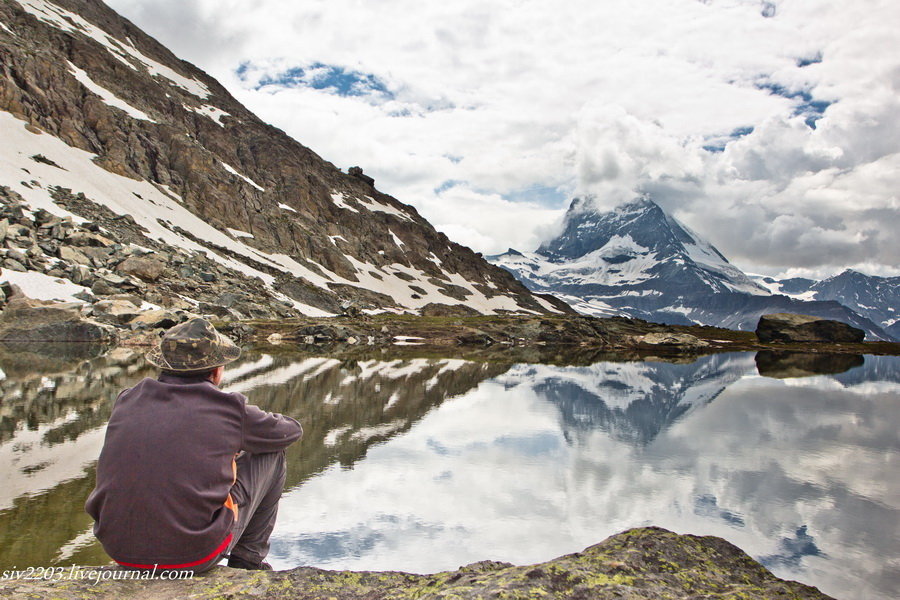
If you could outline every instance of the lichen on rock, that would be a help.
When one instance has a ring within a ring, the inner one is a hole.
[[[680,535],[654,526],[625,531],[585,550],[536,565],[518,566],[492,561],[481,561],[454,571],[425,575],[396,572],[330,571],[309,567],[270,572],[249,572],[220,567],[192,579],[168,581],[110,580],[95,585],[93,581],[0,581],[0,597],[21,600],[28,598],[95,599],[143,598],[148,600],[189,597],[195,599],[337,600],[488,599],[524,600],[560,598],[580,600],[630,599],[634,600],[691,599],[710,598],[739,600],[825,600],[829,598],[814,587],[779,579],[735,546],[719,537]]]

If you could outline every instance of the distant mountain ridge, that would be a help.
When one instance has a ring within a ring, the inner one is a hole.
[[[545,313],[565,311],[569,307],[535,296],[507,273],[435,230],[414,208],[378,191],[359,169],[347,174],[250,112],[211,77],[179,58],[99,0],[2,0],[0,12],[0,202],[25,210],[15,225],[32,228],[5,245],[0,261],[5,269],[42,275],[99,292],[94,280],[117,281],[112,274],[128,254],[140,253],[167,266],[151,286],[134,280],[127,290],[154,304],[196,309],[201,304],[215,304],[239,317],[337,314],[350,304],[363,311],[426,312],[454,308],[464,312],[495,313],[512,312]],[[58,243],[38,243],[37,227],[55,227],[60,219],[89,224],[102,236],[109,252],[84,252],[83,234],[58,237]],[[205,279],[187,273],[200,262]],[[243,300],[221,299],[224,294],[238,294]],[[28,219],[42,210],[42,221]]]
[[[541,245],[535,252],[521,252],[511,249],[506,253],[488,257],[491,262],[508,270],[533,290],[557,295],[582,312],[598,315],[617,314],[670,324],[696,323],[752,331],[762,313],[795,312],[844,321],[865,330],[871,339],[890,338],[875,322],[832,299],[802,300],[772,293],[771,289],[752,279],[730,263],[717,249],[668,214],[649,197],[640,197],[607,212],[599,212],[590,198],[575,198],[567,211],[562,233]]]
[[[873,321],[892,337],[900,339],[900,277],[884,277],[868,275],[852,269],[847,269],[839,274],[820,281],[802,278],[795,278],[780,280],[772,278],[757,278],[757,281],[766,286],[775,293],[780,293],[802,299],[836,301]]]

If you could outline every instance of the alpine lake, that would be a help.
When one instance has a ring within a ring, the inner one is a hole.
[[[487,559],[527,565],[577,551],[630,527],[655,524],[677,532],[721,536],[741,547],[779,576],[814,585],[838,599],[895,599],[900,589],[900,357],[885,356],[728,353],[687,358],[630,360],[614,355],[563,358],[550,364],[522,360],[446,358],[405,347],[373,349],[367,356],[335,357],[294,349],[246,349],[240,360],[227,367],[223,389],[242,393],[261,408],[293,416],[304,425],[305,437],[288,450],[288,475],[269,560],[277,570],[303,565],[337,569],[436,572]],[[0,569],[105,564],[110,561],[94,538],[82,504],[91,490],[106,423],[118,392],[157,372],[143,360],[143,349],[0,345]]]

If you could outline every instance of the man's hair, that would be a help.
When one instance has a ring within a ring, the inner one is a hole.
[[[174,377],[195,379],[202,378],[209,379],[217,367],[209,369],[191,371],[172,371],[163,369],[161,374]]]

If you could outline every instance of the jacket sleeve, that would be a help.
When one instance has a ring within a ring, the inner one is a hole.
[[[249,453],[264,453],[275,452],[283,450],[291,444],[301,438],[303,432],[300,423],[294,419],[280,414],[263,411],[258,406],[244,402],[243,431],[241,449]]]

